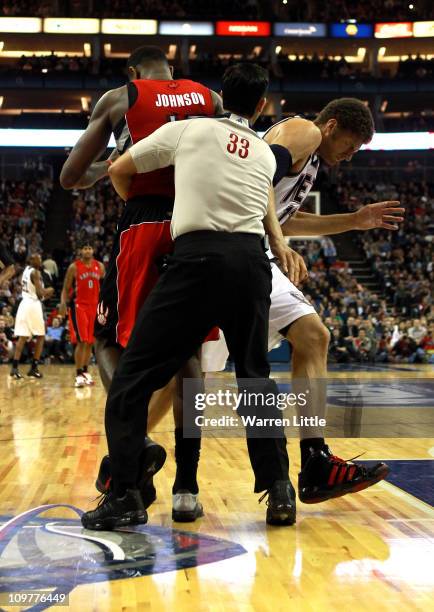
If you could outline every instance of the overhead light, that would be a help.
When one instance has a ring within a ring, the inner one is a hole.
[[[108,58],[128,58],[131,54],[127,52],[112,52],[111,49],[111,44],[109,43],[105,43],[103,49],[104,47],[104,56]]]
[[[3,49],[4,45],[4,41],[0,41],[0,54]]]
[[[170,45],[169,46],[169,50],[167,54],[167,59],[170,60],[174,60],[176,56],[177,49],[177,45],[176,44],[172,44]]]
[[[82,96],[81,99],[81,105],[82,109],[84,112],[88,112],[89,110],[89,98]]]
[[[84,56],[87,57],[91,57],[92,51],[91,44],[89,43],[84,43],[83,47],[84,51]]]
[[[23,50],[5,51],[2,46],[0,50],[0,57],[19,58],[23,56],[29,57],[33,56],[38,57],[46,57],[52,54],[51,49],[50,51],[44,50]],[[73,51],[55,50],[54,54],[58,57],[65,57],[74,56],[83,57],[84,53],[81,51]]]
[[[0,109],[3,105],[4,99],[4,96],[0,96]]]
[[[278,54],[282,51],[282,47],[281,45],[277,45],[275,49],[275,53]]]
[[[380,108],[380,109],[383,114],[386,110],[388,105],[388,100],[383,100],[383,101]]]

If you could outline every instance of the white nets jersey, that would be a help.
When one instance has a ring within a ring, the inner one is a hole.
[[[35,286],[31,279],[31,273],[33,272],[34,268],[30,266],[26,266],[26,268],[24,269],[21,281],[22,291],[22,295],[23,299],[29,299],[35,301],[39,299],[37,295]]]
[[[317,175],[320,163],[318,155],[312,154],[301,171],[295,174],[289,173],[280,180],[274,188],[276,213],[281,225],[299,210],[305,199],[309,193],[313,185]],[[293,118],[287,118],[280,122],[290,121]],[[272,128],[271,128],[263,135],[265,136]]]

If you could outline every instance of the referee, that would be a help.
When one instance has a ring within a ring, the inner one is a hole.
[[[270,265],[262,244],[264,233],[268,234],[272,251],[280,259],[284,269],[298,276],[303,274],[302,259],[287,246],[275,214],[272,184],[276,163],[270,148],[249,126],[263,111],[268,83],[267,73],[257,65],[239,64],[228,68],[223,77],[223,105],[232,114],[223,118],[200,118],[166,124],[151,135],[133,146],[110,167],[109,173],[116,191],[125,199],[132,176],[171,165],[175,166],[175,200],[171,226],[174,248],[168,267],[139,313],[130,341],[117,367],[107,399],[105,422],[112,473],[113,488],[95,510],[82,515],[83,526],[90,529],[107,529],[147,522],[147,517],[138,488],[140,479],[139,464],[147,423],[147,407],[153,392],[164,386],[179,369],[197,350],[212,327],[217,326],[223,330],[235,364],[237,379],[250,379],[239,383],[240,390],[276,394],[276,386],[269,378],[267,354],[268,321],[271,289]],[[292,524],[295,520],[295,494],[288,477],[289,462],[283,430],[278,437],[256,438],[249,435],[247,440],[250,459],[255,476],[255,492],[268,491],[267,522],[274,524]]]

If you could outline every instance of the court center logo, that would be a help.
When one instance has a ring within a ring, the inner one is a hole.
[[[53,597],[58,593],[67,595],[80,584],[132,578],[181,569],[185,569],[231,558],[246,553],[245,549],[236,543],[200,534],[151,525],[146,525],[110,532],[96,532],[83,529],[79,519],[58,519],[40,516],[49,510],[67,508],[80,517],[83,511],[73,506],[56,504],[39,506],[12,518],[0,517],[0,593],[14,593],[35,590],[48,589]],[[35,612],[46,609],[52,604],[40,603],[27,609]]]

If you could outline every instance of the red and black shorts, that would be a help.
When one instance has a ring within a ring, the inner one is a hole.
[[[106,339],[111,343],[126,347],[140,309],[158,279],[162,260],[174,250],[170,232],[170,223],[174,199],[156,196],[134,197],[126,203],[120,220],[111,255],[101,287],[95,325],[95,335]]]
[[[93,344],[94,340],[94,331],[95,317],[97,309],[97,304],[82,304],[74,301],[68,310],[70,335],[72,344],[83,343]]]

